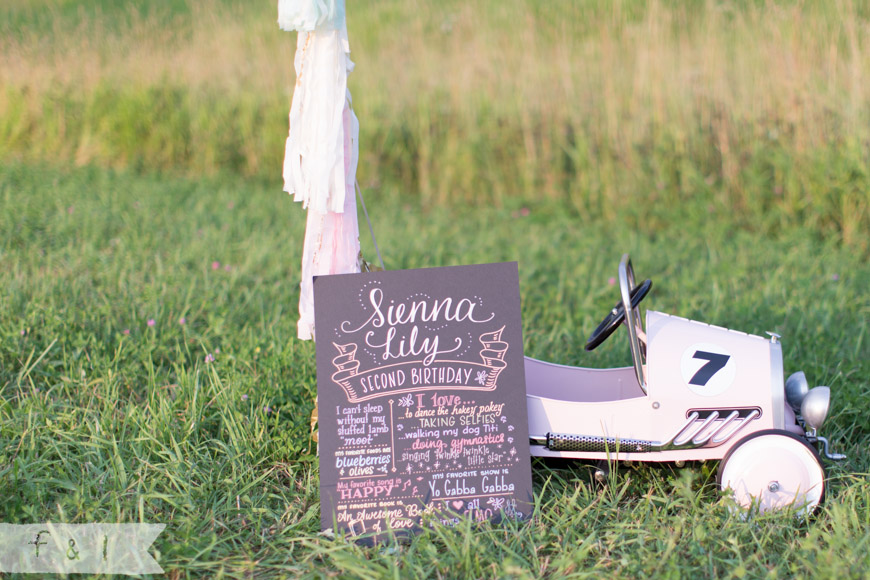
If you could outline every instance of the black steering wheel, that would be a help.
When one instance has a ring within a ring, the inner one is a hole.
[[[625,318],[625,309],[622,301],[620,300],[591,334],[585,346],[585,350],[592,351],[612,335]],[[635,309],[648,293],[653,283],[648,279],[631,290],[630,295],[630,300],[631,308]]]

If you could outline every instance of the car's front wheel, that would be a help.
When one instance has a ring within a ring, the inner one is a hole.
[[[799,514],[810,515],[825,497],[825,473],[817,451],[804,439],[790,432],[779,430],[765,430],[748,435],[731,448],[720,464],[717,480],[721,490],[729,492],[739,506],[750,510],[765,511],[779,509],[794,509]]]

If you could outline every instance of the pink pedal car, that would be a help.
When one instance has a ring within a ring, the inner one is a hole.
[[[627,253],[619,264],[620,301],[593,332],[585,348],[592,351],[625,322],[634,366],[608,369],[569,367],[526,358],[525,365],[531,455],[544,457],[681,463],[696,460],[721,460],[717,479],[721,490],[729,490],[738,505],[762,511],[790,507],[809,515],[824,498],[825,472],[814,444],[821,447],[827,459],[842,460],[842,455],[830,453],[828,441],[817,434],[828,413],[830,390],[825,385],[809,389],[803,372],[794,373],[784,382],[781,337],[771,332],[764,338],[648,310],[645,331],[637,307],[650,290],[651,280],[635,285],[633,268]]]

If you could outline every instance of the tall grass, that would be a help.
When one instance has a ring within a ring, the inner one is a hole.
[[[693,204],[715,214],[740,214],[748,227],[769,231],[800,223],[811,236],[830,237],[866,255],[870,249],[870,18],[868,5],[856,0],[701,2],[526,2],[515,0],[483,2],[382,0],[349,6],[349,28],[356,69],[350,81],[362,127],[361,184],[403,195],[419,195],[426,204],[508,204],[545,198],[562,201],[579,214],[612,218],[619,215],[654,225],[667,219],[659,208]],[[229,170],[248,175],[279,175],[293,82],[292,59],[295,35],[277,30],[273,4],[226,0],[102,3],[83,8],[72,2],[15,2],[0,8],[0,117],[0,158],[46,159],[118,167],[182,170],[197,175]]]

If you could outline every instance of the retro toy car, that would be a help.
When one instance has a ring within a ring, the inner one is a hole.
[[[631,260],[626,253],[618,266],[620,300],[591,335],[585,349],[594,350],[622,324],[627,327],[633,367],[598,369],[563,366],[526,357],[525,368],[531,454],[535,456],[601,460],[676,462],[699,460],[720,460],[717,482],[722,490],[729,490],[738,505],[762,511],[790,506],[803,514],[811,513],[824,498],[826,477],[816,446],[820,447],[828,459],[839,460],[845,456],[830,453],[828,441],[817,433],[828,413],[830,390],[825,385],[809,389],[803,372],[796,372],[784,381],[781,338],[772,332],[765,338],[648,310],[644,329],[637,307],[652,287],[649,279],[636,286]]]

